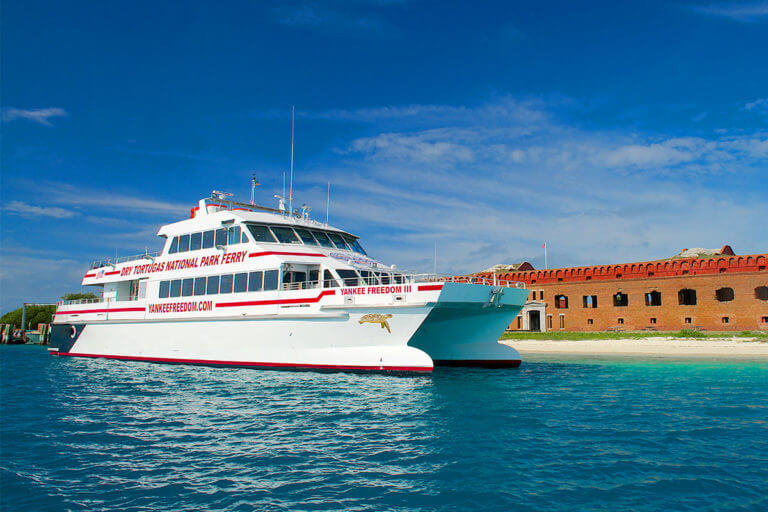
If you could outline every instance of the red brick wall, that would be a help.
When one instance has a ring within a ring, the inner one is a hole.
[[[627,330],[640,330],[650,326],[660,330],[677,330],[699,326],[709,330],[731,331],[768,329],[768,322],[761,321],[768,316],[768,302],[755,298],[755,287],[768,286],[767,255],[752,255],[704,259],[693,259],[520,272],[499,275],[503,279],[523,281],[531,291],[528,299],[546,302],[545,324],[548,330],[585,331],[598,331],[620,326]],[[696,290],[696,305],[680,305],[678,293],[682,289]],[[734,292],[733,301],[721,302],[716,299],[715,290],[729,286]],[[661,293],[662,306],[646,306],[645,294],[654,290]],[[628,305],[624,307],[614,306],[613,297],[618,291],[628,295]],[[568,308],[555,308],[555,298],[558,294],[568,296]],[[584,307],[583,296],[597,296],[597,308]],[[518,325],[516,319],[509,328],[516,331]],[[565,325],[562,329],[560,315]]]

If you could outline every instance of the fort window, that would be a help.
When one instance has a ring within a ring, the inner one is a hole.
[[[696,305],[697,303],[696,291],[692,289],[681,289],[678,293],[679,305]]]
[[[762,265],[758,267],[759,272],[760,271],[762,271],[766,270],[766,266]]]
[[[587,320],[587,324],[589,325],[593,325],[593,318],[592,320],[591,318]]]
[[[692,323],[692,319],[691,317],[687,317],[684,319],[684,323],[686,324],[690,324]]]
[[[662,306],[661,296],[661,292],[657,291],[653,291],[645,294],[645,302],[646,306]]]
[[[583,296],[583,307],[586,308],[597,308],[597,296],[593,295],[589,296]]]
[[[588,281],[592,279],[592,277],[590,276],[586,276],[586,280]]]
[[[761,322],[765,324],[768,324],[768,316],[764,316],[761,318]]]
[[[721,320],[723,324],[728,324],[729,322],[729,317],[725,316],[724,315]]]
[[[720,268],[719,271],[720,273],[724,273],[728,270],[725,268]]]
[[[618,292],[613,297],[613,303],[615,307],[624,307],[628,306],[628,295],[624,293]]]
[[[724,287],[716,290],[716,299],[720,302],[726,302],[734,300],[734,292],[732,288],[728,287]]]
[[[567,296],[563,295],[556,295],[555,298],[555,308],[562,309],[567,309],[568,307],[568,300]]]
[[[517,329],[520,330],[521,328],[521,321],[522,319],[519,315],[517,318]]]
[[[623,318],[619,318],[618,317],[617,322],[619,325],[623,325],[624,324],[624,320]]]
[[[560,328],[563,329],[565,328],[565,316],[562,314],[559,315]]]
[[[622,277],[622,274],[616,274],[616,278],[619,279],[623,278]]]
[[[654,272],[648,272],[648,277],[653,277],[655,275]]]
[[[562,282],[563,280],[563,278],[558,278],[558,282]]]
[[[548,329],[552,329],[553,324],[552,315],[547,315],[547,327]]]
[[[766,286],[760,286],[755,288],[755,298],[759,300],[768,301],[768,287]]]
[[[651,325],[655,325],[657,323],[657,319],[655,317],[651,317],[650,319],[650,323]]]

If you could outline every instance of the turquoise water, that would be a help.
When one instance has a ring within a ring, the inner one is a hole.
[[[732,364],[613,360],[591,363],[579,359],[530,361],[513,370],[440,369],[428,377],[239,370],[49,357],[41,347],[0,347],[1,410],[0,503],[2,510],[233,510],[555,510],[768,510],[768,365],[761,363]]]

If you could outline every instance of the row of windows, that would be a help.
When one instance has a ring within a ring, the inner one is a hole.
[[[697,294],[696,290],[690,289],[681,289],[678,293],[678,305],[697,305]],[[729,287],[725,287],[716,290],[715,295],[715,299],[720,302],[728,302],[734,300],[735,295],[733,289]],[[646,306],[662,306],[662,294],[658,291],[652,291],[644,294],[644,301]],[[629,305],[629,296],[625,293],[619,292],[612,296],[614,307],[625,307]],[[582,306],[585,308],[598,308],[598,297],[595,295],[586,295],[582,297]],[[554,307],[558,309],[568,309],[568,296],[560,294],[555,296],[554,301]],[[755,287],[754,294],[754,298],[759,300],[768,301],[768,287],[764,286]]]
[[[226,274],[183,279],[161,281],[159,285],[159,298],[180,297],[263,291],[278,290],[279,270],[269,270],[246,273]]]
[[[169,248],[169,254],[170,254],[213,248],[215,246],[222,246],[231,245],[248,242],[247,236],[241,230],[240,226],[232,226],[232,227],[187,234],[174,237]]]
[[[351,237],[334,232],[319,230],[313,230],[297,227],[254,224],[248,223],[247,227],[256,242],[261,242],[291,244],[300,244],[352,251],[365,255],[367,254],[357,240]]]

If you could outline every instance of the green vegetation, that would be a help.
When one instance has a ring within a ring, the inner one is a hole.
[[[27,320],[29,328],[36,329],[38,323],[50,323],[55,311],[55,306],[29,306],[27,309]],[[13,324],[15,329],[21,328],[22,316],[22,308],[17,309],[7,313],[0,317],[0,324]]]
[[[29,306],[27,309],[27,316],[28,328],[32,329],[36,329],[38,323],[50,323],[55,312],[55,306]],[[0,319],[0,324],[12,324],[15,329],[21,328],[22,316],[22,307],[4,314]],[[94,299],[98,298],[94,293],[68,293],[61,298],[64,300]]]
[[[713,339],[714,338],[755,338],[768,341],[768,332],[756,331],[725,332],[682,330],[669,332],[659,331],[593,332],[509,332],[502,334],[501,339],[575,340],[612,339],[638,339],[656,337]]]

